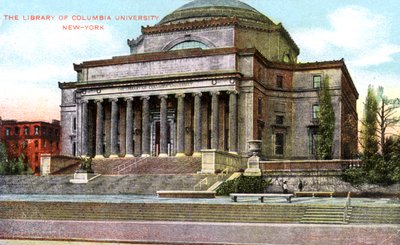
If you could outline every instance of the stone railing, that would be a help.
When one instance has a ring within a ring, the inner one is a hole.
[[[218,170],[223,170],[227,169],[235,171],[241,168],[245,168],[246,166],[242,163],[241,156],[233,153],[230,153],[213,149],[204,149],[206,150],[201,150],[202,158],[202,168],[201,172],[204,173],[214,173]]]
[[[264,171],[268,172],[279,171],[301,171],[322,170],[342,170],[348,168],[352,166],[359,166],[362,164],[361,160],[284,160],[280,161],[260,161],[260,168]]]

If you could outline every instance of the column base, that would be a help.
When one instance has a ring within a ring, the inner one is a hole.
[[[168,154],[164,153],[160,153],[158,156],[159,158],[163,158],[168,157]]]
[[[145,157],[150,157],[150,154],[143,154],[140,156],[144,158]]]
[[[109,158],[118,158],[120,156],[113,154],[115,155],[110,155]]]
[[[186,157],[186,154],[184,153],[178,153],[177,152],[176,157]]]
[[[261,169],[257,168],[247,168],[244,173],[244,176],[261,176],[262,174]]]
[[[234,151],[230,151],[227,153],[238,155],[238,152]]]
[[[201,157],[202,156],[201,152],[194,152],[192,155],[192,157]]]
[[[133,158],[135,156],[132,154],[127,154],[123,157],[128,158]]]
[[[102,155],[95,155],[94,159],[104,159],[104,156]]]

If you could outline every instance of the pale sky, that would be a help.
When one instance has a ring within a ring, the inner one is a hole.
[[[72,64],[88,60],[109,58],[113,56],[129,54],[129,48],[126,43],[127,39],[137,38],[140,34],[141,26],[154,25],[166,15],[189,1],[185,0],[84,0],[0,0],[0,116],[4,119],[31,120],[41,120],[48,121],[60,118],[59,107],[61,99],[58,81],[76,81],[76,75]],[[242,0],[278,23],[281,22],[300,48],[299,62],[335,60],[344,59],[360,95],[358,103],[359,118],[362,118],[362,106],[368,85],[383,86],[389,97],[400,97],[400,30],[399,26],[400,4],[399,0],[333,0],[329,1],[311,0]],[[63,25],[81,25],[94,24],[103,25],[104,30],[63,30]],[[146,20],[116,21],[115,16],[156,16],[159,20]],[[86,18],[95,15],[111,16],[112,20],[98,21],[86,21],[72,20],[72,16]],[[51,20],[29,20],[31,15],[49,15],[55,18]],[[18,16],[18,20],[11,20],[4,15]],[[67,16],[67,20],[58,20],[62,16]]]

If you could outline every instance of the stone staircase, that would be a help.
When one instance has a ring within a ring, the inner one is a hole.
[[[343,206],[337,206],[323,205],[319,206],[308,206],[301,220],[301,223],[305,223],[312,224],[310,223],[319,224],[346,224],[348,221],[348,217],[351,216],[352,210],[351,206],[348,209],[347,214],[345,220],[344,218],[345,214],[345,210]]]
[[[351,216],[349,220],[352,223],[365,223],[388,224],[400,224],[400,207],[398,204],[397,206],[387,207],[388,206],[383,207],[375,206],[353,206]]]
[[[112,203],[58,202],[0,202],[0,219],[25,219],[93,221],[98,220],[117,220],[168,221],[211,222],[233,222],[270,223],[298,223],[301,219],[306,207],[299,205],[283,205],[221,204],[213,204],[173,203]]]

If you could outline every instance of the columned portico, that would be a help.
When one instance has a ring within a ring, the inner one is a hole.
[[[181,157],[186,156],[185,151],[185,141],[184,136],[185,138],[184,115],[184,100],[185,94],[177,94],[176,96],[178,101],[177,102],[177,152],[176,157]]]
[[[126,152],[125,157],[133,157],[133,132],[134,124],[133,119],[134,115],[133,110],[133,98],[131,97],[127,97],[129,98],[125,98],[126,104]]]
[[[133,94],[119,98],[109,98],[105,96],[97,96],[93,98],[82,98],[80,105],[82,129],[81,134],[81,156],[92,155],[96,158],[114,158],[122,156],[126,158],[138,156],[143,157],[165,157],[172,156],[181,157],[189,154],[194,157],[200,157],[203,149],[225,150],[234,153],[238,153],[238,91],[232,87],[223,90],[213,91],[205,91],[182,93],[177,93],[172,96],[161,92],[161,95],[144,95],[140,97]],[[91,131],[89,127],[94,127]],[[94,123],[90,124],[91,119]]]
[[[95,158],[104,158],[103,145],[104,147],[104,135],[103,137],[104,131],[104,117],[103,100],[101,99],[97,99],[99,100],[95,100],[96,105],[97,109],[96,118],[96,145],[95,150],[96,148]]]
[[[142,101],[142,150],[142,157],[149,157],[150,155],[150,113],[149,102],[150,98],[149,96],[141,97]]]

